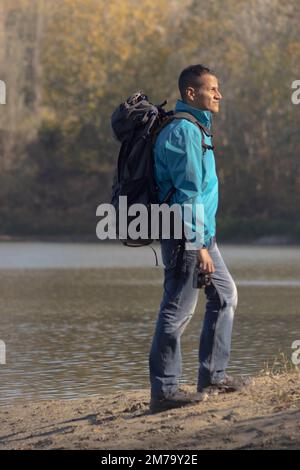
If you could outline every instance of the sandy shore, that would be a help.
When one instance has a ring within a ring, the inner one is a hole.
[[[103,449],[107,450],[122,449],[170,450],[231,449],[300,449],[300,375],[298,371],[277,375],[267,375],[255,378],[252,385],[245,391],[211,398],[201,403],[153,415],[148,413],[149,390],[132,391],[103,396],[94,396],[88,399],[42,401],[37,403],[0,407],[1,428],[0,437],[0,449]],[[195,391],[195,385],[181,385],[182,390]]]

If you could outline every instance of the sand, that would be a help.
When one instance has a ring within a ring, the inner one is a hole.
[[[242,392],[228,394],[210,398],[200,403],[156,414],[149,414],[149,390],[126,391],[103,396],[94,396],[89,398],[69,400],[54,400],[0,407],[1,430],[0,435],[0,449],[85,449],[120,450],[131,449],[160,450],[241,449],[300,449],[300,373],[296,370],[292,372],[255,377],[251,386]],[[195,391],[195,384],[179,386],[181,390]]]

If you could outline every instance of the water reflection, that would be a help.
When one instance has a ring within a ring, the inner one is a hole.
[[[1,378],[0,404],[4,404],[14,400],[36,400],[50,398],[72,398],[94,394],[104,394],[117,389],[132,389],[149,386],[148,373],[148,355],[161,295],[162,268],[48,269],[0,269],[0,285],[1,339],[5,340],[7,352],[7,365],[0,366]],[[261,369],[265,361],[272,360],[279,350],[291,355],[291,343],[300,337],[299,303],[300,299],[300,275],[299,252],[294,248],[288,264],[285,254],[281,254],[284,264],[280,260],[277,249],[273,262],[268,257],[268,265],[264,266],[259,258],[256,265],[242,250],[239,257],[231,247],[227,254],[227,261],[239,288],[239,303],[234,328],[230,371],[237,373],[255,373]],[[183,382],[194,383],[197,377],[198,359],[198,344],[204,308],[204,293],[202,292],[194,317],[186,329],[182,339],[183,371]],[[110,251],[111,258],[115,257],[115,252]]]

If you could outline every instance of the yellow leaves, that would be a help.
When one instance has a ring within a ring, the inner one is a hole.
[[[167,34],[165,25],[168,19],[168,13],[169,3],[165,0],[145,0],[141,1],[129,0],[112,0],[108,2],[92,0],[64,0],[55,4],[48,17],[47,26],[44,34],[43,51],[43,59],[46,94],[53,105],[63,113],[68,114],[73,109],[80,113],[88,114],[89,110],[95,110],[99,101],[109,90],[111,78],[124,75],[124,82],[131,77],[132,65],[139,62],[141,55],[148,54],[150,59],[151,49],[159,46],[160,39]]]

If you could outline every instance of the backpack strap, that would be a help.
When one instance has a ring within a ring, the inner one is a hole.
[[[173,119],[184,119],[188,120],[196,125],[200,129],[202,137],[202,146],[204,154],[207,150],[213,150],[215,146],[211,145],[207,145],[205,142],[205,135],[210,137],[214,136],[213,135],[208,128],[204,126],[198,121],[196,117],[189,113],[185,112],[178,112],[173,115]]]
[[[213,136],[209,129],[201,124],[192,114],[185,112],[178,112],[167,116],[157,128],[153,133],[153,145],[154,145],[160,131],[175,119],[185,119],[195,124],[201,130],[202,140],[201,144],[203,149],[203,154],[208,150],[213,150],[215,146],[211,145],[207,145],[205,142],[205,135],[211,137]]]

